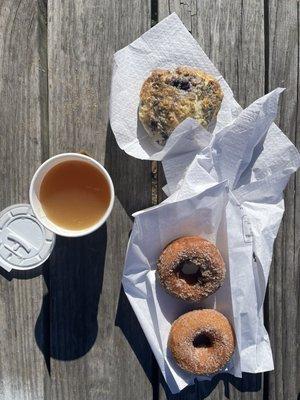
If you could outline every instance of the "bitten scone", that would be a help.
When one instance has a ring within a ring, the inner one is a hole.
[[[143,84],[140,95],[139,118],[145,129],[151,138],[157,143],[161,145],[165,144],[168,138],[177,125],[187,118],[190,117],[198,121],[203,127],[207,127],[210,122],[215,118],[220,108],[223,97],[223,93],[219,83],[214,77],[198,69],[186,66],[182,66],[172,70],[157,69],[153,71]]]

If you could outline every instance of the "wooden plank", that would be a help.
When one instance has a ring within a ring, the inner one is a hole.
[[[152,384],[155,366],[151,351],[129,304],[121,289],[121,277],[128,236],[132,225],[131,212],[151,205],[151,172],[150,163],[139,161],[127,156],[118,148],[108,124],[108,107],[113,53],[136,38],[150,26],[149,5],[144,1],[136,0],[129,2],[102,0],[70,1],[48,0],[48,20],[49,88],[49,142],[51,155],[59,152],[84,150],[106,166],[115,184],[116,200],[113,212],[106,226],[93,235],[77,240],[60,239],[57,244],[47,283],[50,291],[52,399],[152,399]]]
[[[292,177],[285,192],[285,213],[280,231],[274,248],[274,258],[269,285],[268,311],[269,315],[268,323],[275,362],[275,371],[269,374],[268,389],[268,399],[296,399],[300,390],[299,371],[299,339],[300,335],[299,328],[299,271],[300,261],[299,257],[300,239],[300,212],[299,208],[300,200],[300,173]],[[299,2],[295,0],[280,1],[269,0],[269,48],[268,89],[270,90],[278,86],[286,87],[286,91],[283,93],[278,123],[281,128],[299,148],[299,129],[300,125],[299,100],[300,87],[299,82]]]
[[[28,202],[28,193],[31,176],[42,161],[43,132],[47,130],[47,116],[45,112],[47,101],[47,76],[45,68],[45,58],[46,30],[45,9],[42,2],[2,0],[0,4],[0,169],[0,208],[22,202]],[[0,324],[1,328],[0,341],[0,398],[7,400],[15,399],[22,400],[39,400],[46,397],[49,380],[46,364],[42,353],[37,346],[35,336],[35,326],[38,318],[41,323],[39,332],[39,344],[44,351],[47,363],[47,332],[43,328],[48,314],[40,311],[43,295],[43,280],[41,276],[34,277],[40,270],[33,273],[6,273],[1,269],[0,286]]]
[[[214,1],[206,0],[158,0],[158,16],[160,20],[174,11],[178,14],[188,29],[220,71],[232,89],[238,102],[244,107],[248,105],[257,98],[263,95],[265,87],[264,38],[264,0],[248,0],[240,2],[233,2],[229,0],[218,0]],[[199,384],[194,388],[189,388],[174,399],[196,399],[206,396],[210,399],[223,399],[225,395],[235,399],[261,399],[263,395],[261,376],[246,374],[242,380],[225,377],[220,377],[210,383]],[[164,184],[163,169],[158,165],[158,202],[164,198],[161,189]],[[160,399],[171,398],[169,394],[163,390],[161,385],[160,394]]]

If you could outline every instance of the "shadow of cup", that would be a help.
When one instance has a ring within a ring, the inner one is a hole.
[[[68,238],[58,237],[54,250],[44,269],[43,275],[49,292],[44,297],[41,311],[35,327],[35,335],[37,343],[44,356],[48,366],[51,358],[62,360],[74,360],[84,355],[91,349],[96,339],[98,331],[98,307],[102,285],[105,259],[107,236],[106,223],[93,234],[80,238]]]

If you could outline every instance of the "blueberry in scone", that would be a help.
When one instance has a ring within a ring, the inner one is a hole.
[[[190,116],[199,122],[203,127],[207,127],[211,121],[215,118],[220,108],[223,97],[223,93],[219,83],[215,78],[199,69],[182,65],[174,70],[155,69],[150,75],[143,84],[140,94],[139,118],[145,129],[151,138],[157,143],[161,145],[165,144],[168,138],[177,125]]]

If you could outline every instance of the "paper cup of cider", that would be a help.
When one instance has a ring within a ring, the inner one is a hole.
[[[99,163],[91,157],[77,153],[64,153],[51,158],[41,165],[35,173],[31,182],[29,195],[32,209],[38,220],[47,228],[58,235],[68,237],[79,237],[89,234],[93,232],[103,225],[109,216],[113,207],[114,199],[114,187],[111,179],[105,168]]]

